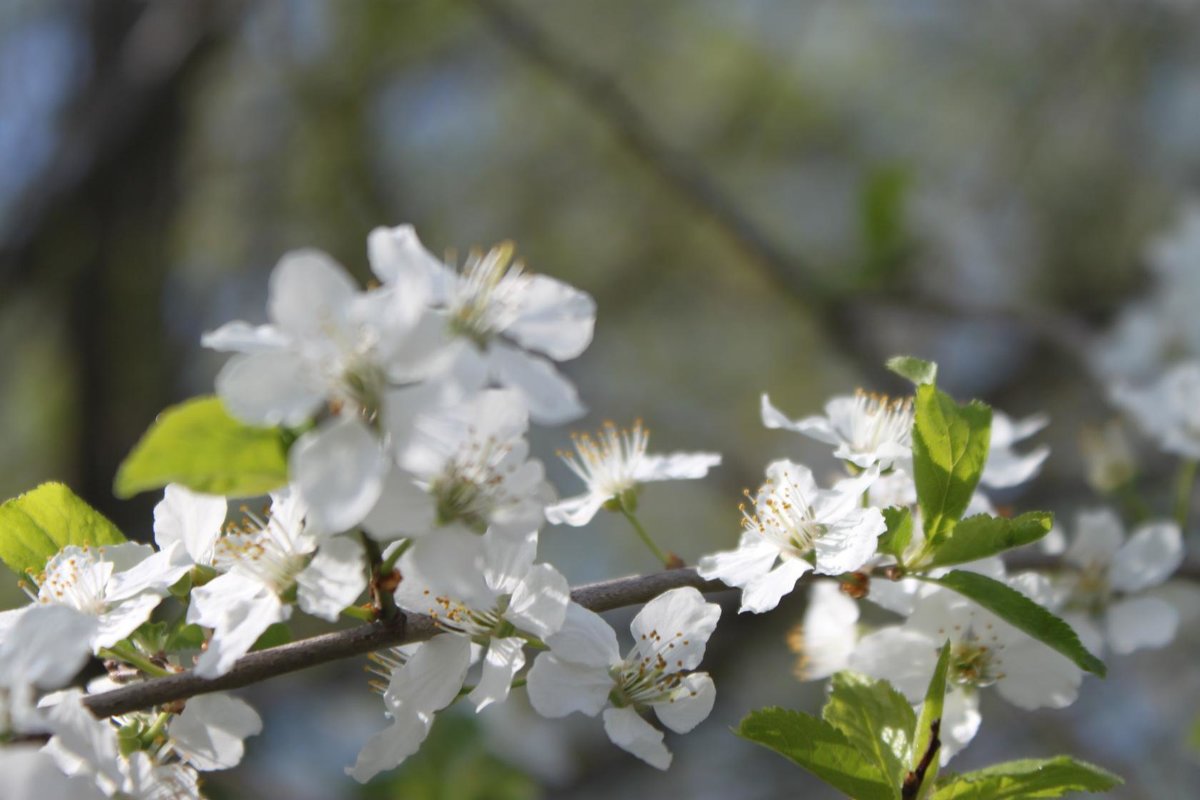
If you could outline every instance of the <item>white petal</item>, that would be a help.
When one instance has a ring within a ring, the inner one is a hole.
[[[528,404],[530,416],[534,421],[544,425],[557,425],[579,418],[587,411],[580,401],[575,387],[555,369],[552,363],[543,358],[529,354],[499,342],[494,342],[489,348],[487,357],[489,369],[501,384],[518,390]]]
[[[191,562],[182,543],[178,542],[166,549],[155,553],[131,568],[112,576],[106,587],[106,599],[110,602],[125,600],[142,593],[154,593],[162,595],[186,573],[191,569]]]
[[[52,756],[31,744],[13,744],[0,749],[0,768],[6,800],[102,800],[105,796],[93,782],[81,777],[68,777],[56,764]]]
[[[944,704],[940,734],[942,744],[939,750],[939,762],[944,767],[953,756],[966,747],[976,735],[981,722],[981,715],[978,710],[978,693],[968,692],[956,687],[947,687]]]
[[[741,587],[769,572],[779,555],[779,551],[777,547],[752,531],[745,531],[741,536],[737,549],[708,555],[701,558],[697,568],[699,575],[707,580],[718,579],[730,586]]]
[[[855,571],[863,567],[874,554],[880,535],[886,531],[886,523],[879,509],[869,508],[853,512],[831,527],[815,540],[816,571],[823,574],[834,575]]]
[[[1163,599],[1156,597],[1138,597],[1124,600],[1114,604],[1108,609],[1105,622],[1108,642],[1114,652],[1123,655],[1139,649],[1154,649],[1164,647],[1174,639],[1179,621],[1179,615],[1176,609]]]
[[[570,588],[565,577],[547,563],[531,568],[513,593],[505,616],[520,629],[544,639],[562,627],[570,600]]]
[[[443,709],[454,701],[462,687],[471,661],[471,642],[465,637],[454,634],[441,634],[421,644],[405,665],[394,672],[385,695],[385,701],[394,715],[398,715],[401,709],[430,713]]]
[[[721,462],[721,455],[716,453],[695,452],[693,453],[674,453],[667,455],[646,455],[639,462],[634,472],[634,479],[638,482],[644,482],[679,479],[696,479],[704,477],[711,468],[718,466]]]
[[[640,654],[652,663],[660,657],[667,663],[666,672],[695,669],[702,660],[707,641],[715,629],[721,613],[720,605],[706,602],[697,588],[684,587],[668,591],[648,602],[632,621],[630,628]]]
[[[417,752],[429,733],[433,719],[431,715],[413,712],[408,712],[395,717],[391,725],[371,737],[360,752],[354,766],[346,769],[346,773],[361,783],[365,783],[379,773],[397,767],[410,756]]]
[[[530,702],[536,711],[543,716],[551,718],[560,718],[577,711],[592,716],[596,715],[606,704],[614,684],[606,666],[584,665],[563,660],[551,652],[544,652],[538,655],[528,675],[527,689]]]
[[[940,652],[941,644],[921,632],[900,626],[893,626],[884,628],[862,637],[849,660],[850,669],[875,677],[888,680],[912,702],[920,702],[924,695],[930,677]]]
[[[176,753],[195,768],[204,771],[228,769],[240,763],[244,752],[244,738],[262,733],[262,722],[255,710],[242,700],[222,693],[195,696],[188,700],[183,712],[171,721],[167,732]]]
[[[1018,486],[1030,480],[1040,469],[1050,452],[1050,447],[1043,445],[1033,449],[1026,454],[1021,454],[1011,449],[998,449],[994,447],[988,457],[980,482],[990,488],[1005,488]]]
[[[1109,575],[1111,584],[1115,589],[1129,593],[1140,591],[1163,582],[1180,566],[1184,555],[1183,542],[1178,525],[1173,522],[1156,522],[1139,527],[1117,553]]]
[[[559,655],[576,663],[606,669],[621,660],[615,631],[599,615],[573,602],[568,607],[562,627],[546,639],[546,643]]]
[[[511,637],[500,639],[492,639],[485,657],[479,682],[468,698],[475,705],[477,713],[493,703],[504,702],[509,693],[513,677],[524,665],[525,661],[523,650],[524,640],[519,637]]]
[[[519,317],[503,331],[524,348],[541,352],[558,361],[575,358],[585,350],[592,340],[597,305],[590,295],[555,279],[542,275],[531,275],[519,299]]]
[[[357,540],[347,537],[334,537],[323,541],[313,559],[297,577],[297,603],[304,612],[331,621],[336,621],[342,610],[351,605],[363,593],[367,585],[366,572],[367,566],[362,544]]]
[[[258,582],[235,573],[226,573],[193,590],[187,617],[188,621],[213,629],[213,635],[206,650],[200,655],[194,671],[199,677],[213,678],[226,673],[240,657],[248,652],[258,638],[270,625],[286,620],[291,612],[269,588]]]
[[[378,501],[362,522],[362,526],[370,536],[378,541],[390,541],[404,537],[413,537],[425,535],[434,528],[436,512],[436,501],[427,491],[416,484],[410,474],[397,468],[391,468],[385,478]]]
[[[1061,708],[1071,704],[1076,699],[1083,672],[1066,658],[1048,647],[1028,637],[1022,637],[1019,641],[1008,644],[1004,652],[1003,663],[1004,676],[996,685],[998,692],[1007,700],[1022,709],[1031,710],[1042,707]]]
[[[248,424],[268,426],[278,425],[299,426],[311,418],[325,401],[325,388],[316,382],[307,364],[296,353],[289,351],[270,351],[234,356],[220,370],[215,380],[216,391],[231,415]]]
[[[1064,554],[1064,559],[1080,567],[1097,566],[1106,566],[1111,564],[1124,538],[1124,531],[1120,520],[1114,512],[1108,509],[1080,512],[1077,517],[1075,537]]]
[[[553,525],[565,524],[577,527],[587,525],[610,498],[592,493],[587,493],[570,498],[565,499],[556,504],[549,506],[545,509],[546,519]]]
[[[613,743],[651,765],[661,770],[666,770],[670,765],[673,756],[663,743],[664,734],[642,718],[633,708],[605,709],[603,716],[606,732]]]
[[[54,736],[44,750],[52,755],[59,767],[68,775],[90,775],[109,796],[121,787],[123,780],[120,770],[116,729],[106,720],[97,720],[82,703],[82,695],[77,689],[63,693],[59,700],[50,710],[48,716],[48,726]]]
[[[391,228],[377,227],[368,235],[368,255],[372,270],[377,277],[386,284],[402,286],[414,291],[435,289],[434,302],[445,302],[446,282],[454,276],[443,262],[425,248],[411,225],[401,225]]]
[[[837,445],[842,441],[832,428],[828,419],[820,416],[811,416],[798,421],[793,421],[770,403],[768,395],[764,393],[761,397],[761,413],[763,425],[769,429],[782,429],[801,433],[824,443]]]
[[[749,581],[744,588],[739,613],[749,611],[753,613],[762,613],[774,609],[784,595],[792,591],[797,580],[813,568],[808,562],[800,559],[786,558],[774,569]]]
[[[665,726],[678,733],[687,733],[708,717],[714,705],[716,695],[714,683],[708,673],[691,673],[686,675],[678,687],[672,691],[670,699],[653,705],[656,715]]]
[[[347,530],[361,522],[376,504],[382,491],[389,464],[379,442],[364,423],[354,417],[342,417],[325,423],[300,437],[289,452],[290,471],[296,485],[308,507],[308,525],[318,532],[335,533]]]
[[[1068,623],[1078,636],[1081,642],[1087,650],[1095,654],[1102,653],[1105,647],[1105,638],[1093,620],[1090,614],[1069,612],[1060,615],[1063,620]]]
[[[824,679],[836,672],[847,668],[849,656],[853,653],[858,640],[857,624],[859,617],[858,604],[841,591],[838,583],[831,581],[816,581],[809,589],[809,601],[803,618],[802,635],[804,662],[804,680]]]
[[[44,689],[58,688],[70,681],[86,662],[90,653],[89,643],[98,627],[97,619],[65,605],[49,604],[28,606],[15,616],[12,626],[0,637],[0,684],[7,686],[25,683]]]
[[[329,338],[330,326],[341,328],[347,308],[359,293],[359,289],[344,269],[325,253],[310,248],[285,254],[272,272],[269,280],[268,299],[268,315],[287,334],[300,338],[318,340]]]
[[[174,543],[179,542],[193,564],[208,565],[212,563],[214,546],[227,516],[227,501],[222,497],[194,492],[179,484],[170,484],[165,488],[163,499],[154,508],[154,528],[155,540],[161,550],[165,550]]]
[[[400,561],[399,568],[405,579],[400,584],[395,595],[397,603],[407,610],[423,613],[431,613],[430,596],[447,596],[474,605],[474,601],[489,605],[494,596],[485,583],[480,568],[483,557],[483,537],[460,529],[442,528],[432,535],[416,539]],[[428,589],[431,595],[423,594]]]
[[[242,321],[234,321],[226,324],[214,331],[204,333],[201,337],[201,345],[206,348],[223,352],[236,352],[245,353],[264,352],[286,348],[290,342],[289,338],[273,325],[264,325],[254,326]]]
[[[92,640],[94,648],[110,647],[128,636],[149,619],[150,615],[163,598],[156,594],[139,594],[109,606],[99,620],[99,627]]]

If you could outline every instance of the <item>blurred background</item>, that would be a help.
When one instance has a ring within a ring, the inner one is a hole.
[[[5,0],[0,11],[0,495],[7,498],[49,479],[64,480],[135,538],[149,539],[154,494],[118,502],[110,489],[116,466],[163,406],[211,390],[221,358],[198,348],[199,334],[231,319],[263,320],[268,273],[282,253],[301,246],[324,248],[366,281],[365,238],[371,227],[411,222],[434,253],[513,240],[529,266],[592,292],[600,307],[594,345],[567,369],[593,413],[573,428],[645,418],[656,450],[720,450],[726,462],[709,480],[651,487],[643,497],[644,519],[661,543],[690,560],[736,541],[740,489],[757,485],[766,462],[786,455],[832,473],[827,447],[760,427],[759,393],[796,418],[857,387],[903,392],[881,362],[901,351],[940,361],[944,387],[1022,416],[1044,410],[1054,422],[1037,440],[1053,448],[1041,479],[1003,502],[1060,514],[1103,502],[1087,484],[1080,429],[1110,420],[1104,377],[1158,365],[1135,346],[1122,366],[1121,320],[1172,291],[1153,268],[1154,242],[1173,235],[1200,180],[1200,9],[1186,0],[1026,3],[550,0],[192,2]],[[240,769],[208,778],[211,797],[370,798],[833,797],[796,767],[728,732],[748,710],[772,703],[817,712],[821,687],[795,682],[785,636],[805,607],[799,591],[772,616],[736,619],[730,597],[706,662],[720,690],[714,715],[692,735],[667,737],[677,761],[661,774],[609,745],[595,719],[542,723],[514,703],[476,717],[443,714],[427,747],[399,772],[361,788],[341,772],[384,718],[358,662],[277,679],[245,693],[267,720]],[[1115,797],[1194,797],[1200,770],[1185,741],[1200,704],[1195,591],[1171,587],[1185,618],[1174,646],[1111,661],[1108,681],[1088,679],[1071,709],[1024,714],[985,694],[983,729],[955,768],[1068,752],[1117,771],[1129,782]],[[654,569],[654,562],[622,525],[605,520],[587,529],[546,528],[542,552],[576,583]],[[1137,440],[1150,502],[1164,509],[1174,464]],[[539,429],[533,439],[564,495],[578,488],[553,456],[569,430]],[[1200,286],[1193,276],[1182,317],[1194,316]],[[1180,271],[1200,275],[1200,240]],[[8,575],[4,605],[20,601]],[[1181,339],[1153,357],[1178,355]]]

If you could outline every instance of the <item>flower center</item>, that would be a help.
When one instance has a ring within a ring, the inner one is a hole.
[[[838,432],[859,452],[869,452],[875,450],[882,444],[893,443],[910,448],[914,415],[912,398],[891,399],[884,395],[872,393],[860,389],[856,392],[853,412],[845,423],[845,429]]]
[[[949,674],[952,681],[958,685],[976,688],[989,686],[1004,677],[1000,660],[998,656],[998,648],[993,648],[980,642],[970,629],[965,637],[951,647]]]
[[[481,534],[486,531],[490,517],[494,510],[515,501],[506,488],[507,477],[520,465],[504,463],[512,450],[512,444],[490,437],[486,439],[474,439],[448,464],[443,473],[431,482],[430,491],[435,498],[436,522],[440,527],[456,521]]]
[[[610,497],[617,497],[634,487],[636,470],[646,452],[649,432],[640,420],[636,420],[631,429],[621,430],[612,422],[605,422],[602,429],[594,438],[587,434],[571,434],[576,453],[562,452],[558,454],[572,471],[586,483],[590,491]]]
[[[510,601],[511,595],[501,595],[491,609],[484,610],[474,609],[460,602],[444,596],[432,597],[428,613],[442,629],[466,635],[477,644],[485,646],[494,638],[509,638],[517,633],[515,626],[504,617]]]
[[[43,604],[59,604],[66,605],[86,614],[97,616],[104,614],[108,607],[105,597],[106,586],[113,569],[112,563],[101,560],[91,548],[71,548],[57,555],[48,563],[38,594],[38,601]]]
[[[510,242],[492,248],[486,255],[474,251],[468,258],[449,304],[449,326],[452,334],[469,339],[481,349],[485,348],[492,338],[510,325],[517,317],[517,302],[528,281],[521,264],[512,262],[513,248]]]
[[[1092,614],[1101,614],[1111,601],[1112,593],[1108,575],[1109,570],[1108,565],[1101,563],[1089,563],[1078,571],[1067,602],[1068,608]]]
[[[756,512],[750,512],[744,503],[739,508],[743,515],[743,528],[753,530],[778,547],[782,553],[798,558],[806,556],[812,549],[816,541],[828,532],[830,526],[817,520],[815,510],[792,481],[785,476],[781,484],[770,481],[759,490],[758,499],[755,503]]]
[[[267,511],[263,517],[243,508],[246,518],[239,524],[231,524],[215,544],[213,564],[220,571],[237,571],[255,579],[268,586],[279,596],[285,596],[294,589],[297,575],[307,566],[312,548],[299,546],[300,537],[284,530],[282,524]]]

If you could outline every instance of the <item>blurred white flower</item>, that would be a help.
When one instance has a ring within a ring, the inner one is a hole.
[[[610,421],[595,438],[585,434],[572,435],[575,453],[559,453],[566,464],[586,485],[586,493],[562,500],[546,509],[546,517],[553,524],[586,525],[605,504],[635,490],[639,484],[654,481],[701,478],[721,462],[721,454],[700,452],[663,455],[647,455],[646,450],[649,433],[638,419],[630,430],[620,430]]]
[[[1200,459],[1200,361],[1190,361],[1171,367],[1158,381],[1143,387],[1134,387],[1125,383],[1115,384],[1111,390],[1112,399],[1116,405],[1129,414],[1141,429],[1158,443],[1163,450],[1191,459]]]
[[[831,489],[819,489],[809,468],[787,461],[775,461],[767,468],[767,481],[755,495],[753,512],[743,508],[744,530],[736,550],[702,557],[697,570],[706,579],[719,579],[730,585],[743,588],[741,611],[761,613],[775,608],[782,596],[790,592],[800,577],[814,569],[818,574],[838,575],[860,569],[875,552],[878,536],[887,529],[879,509],[860,507],[862,496],[879,476],[879,465],[874,465],[857,477],[842,480]]]
[[[790,631],[788,637],[789,648],[798,655],[794,672],[800,680],[817,680],[827,678],[839,671],[846,669],[859,637],[858,625],[859,611],[857,602],[842,592],[839,583],[831,581],[816,581],[810,586],[807,606],[801,623]]]
[[[826,404],[824,416],[816,415],[792,421],[771,404],[766,393],[761,396],[761,411],[763,423],[767,428],[790,430],[836,447],[834,455],[862,469],[878,464],[881,471],[911,461],[911,440],[914,416],[912,398],[894,399],[860,390],[855,395],[835,397]]]
[[[1147,590],[1166,581],[1181,564],[1184,553],[1183,540],[1177,524],[1170,521],[1150,522],[1139,526],[1127,540],[1120,519],[1109,509],[1079,513],[1075,536],[1062,557],[1073,569],[1054,576],[1054,585],[1062,592],[1055,603],[1088,648],[1099,651],[1105,644],[1118,654],[1126,654],[1139,649],[1164,647],[1174,638],[1179,622],[1177,610],[1164,599],[1142,594]]]
[[[685,734],[709,716],[715,700],[715,686],[706,672],[691,672],[701,663],[707,642],[720,616],[720,606],[706,602],[696,588],[671,589],[648,603],[630,623],[635,643],[628,655],[621,657],[615,631],[598,615],[573,603],[561,630],[547,639],[550,651],[539,654],[528,678],[529,699],[537,712],[553,719],[578,711],[593,717],[602,711],[606,732],[614,743],[658,769],[667,769],[673,756],[663,743],[663,733],[644,719],[641,713],[652,708],[661,722],[673,731]]]

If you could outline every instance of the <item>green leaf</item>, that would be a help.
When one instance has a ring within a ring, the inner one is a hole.
[[[1006,798],[1058,798],[1069,792],[1100,792],[1109,790],[1124,782],[1119,777],[1093,765],[1064,756],[1049,759],[1029,759],[1009,762],[957,776],[949,780],[934,793],[933,800],[1002,800]]]
[[[780,708],[767,708],[751,712],[734,731],[737,735],[767,747],[791,760],[841,791],[858,800],[896,800],[899,790],[890,783],[888,778],[836,728],[828,723],[805,714]]]
[[[1102,677],[1106,674],[1105,665],[1085,648],[1072,628],[1064,621],[1021,593],[998,581],[977,573],[955,570],[939,578],[918,576],[922,580],[940,585],[962,594],[1009,623],[1062,654],[1085,670]]]
[[[877,547],[879,552],[894,556],[898,562],[903,563],[903,556],[912,539],[913,523],[910,509],[906,507],[891,507],[882,511],[888,529],[880,536]]]
[[[192,399],[163,411],[119,467],[114,486],[115,495],[122,498],[177,482],[196,491],[235,497],[260,495],[287,484],[287,452],[291,436],[284,429],[247,426],[231,417],[218,398],[209,396]]]
[[[928,547],[934,548],[961,517],[968,505],[980,478],[989,452],[991,417],[990,407],[976,401],[960,406],[950,396],[930,384],[917,387],[915,420],[913,436],[914,476]]]
[[[293,639],[289,626],[283,622],[271,624],[259,637],[251,648],[252,651],[262,650],[290,643]]]
[[[823,720],[837,729],[895,786],[899,786],[907,772],[912,746],[912,734],[915,724],[914,712],[906,699],[885,681],[877,680],[851,672],[843,671],[833,675],[831,695],[823,710]]]
[[[920,763],[933,744],[935,723],[940,727],[943,711],[946,685],[951,649],[950,641],[946,641],[942,648],[923,702],[914,733],[915,744],[913,748],[910,768],[915,774]],[[924,798],[930,795],[939,770],[940,760],[935,752],[928,760],[928,764],[919,789],[918,798]]]
[[[125,542],[126,538],[112,523],[61,483],[50,482],[4,503],[0,508],[0,558],[14,573],[23,574],[27,571],[40,572],[51,557],[68,545],[87,546],[113,545]]]
[[[911,356],[895,356],[887,360],[886,367],[894,373],[910,381],[917,386],[928,384],[932,385],[936,383],[937,372],[938,368],[935,362],[922,360]]]
[[[966,563],[990,556],[1040,540],[1052,529],[1053,515],[1047,512],[1029,512],[1012,519],[981,514],[963,519],[945,534],[940,543],[933,547],[931,558],[922,563],[922,567],[935,567]]]

